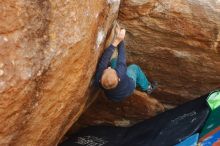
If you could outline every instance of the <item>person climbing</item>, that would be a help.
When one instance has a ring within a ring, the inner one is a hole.
[[[113,40],[110,46],[106,48],[98,64],[98,65],[95,76],[95,85],[103,89],[106,96],[110,99],[114,101],[120,101],[131,95],[134,91],[134,90],[138,85],[140,87],[142,91],[147,92],[145,93],[150,94],[156,89],[157,85],[157,82],[150,83],[149,81],[139,66],[135,64],[130,65],[127,67],[126,63],[125,48],[124,41],[126,30],[124,29],[116,28],[116,36]],[[115,58],[111,58],[114,51],[118,46],[118,56]]]

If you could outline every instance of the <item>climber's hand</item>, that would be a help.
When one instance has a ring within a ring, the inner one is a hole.
[[[117,35],[112,44],[113,46],[117,47],[119,43],[123,40],[124,40],[126,31],[125,29],[121,29],[119,33]]]
[[[125,29],[121,29],[119,35],[118,33],[117,39],[121,40],[120,41],[124,40],[126,32],[126,30]]]
[[[115,38],[113,39],[116,39],[120,33],[121,29],[118,23],[116,24],[115,33]]]

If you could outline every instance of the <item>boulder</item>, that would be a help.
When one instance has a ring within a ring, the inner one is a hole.
[[[158,90],[150,96],[137,91],[126,100],[120,103],[116,103],[108,100],[92,86],[92,80],[98,60],[105,46],[111,42],[110,35],[112,25],[118,14],[120,0],[106,0],[102,1],[88,0],[74,1],[64,0],[0,0],[0,7],[0,124],[0,146],[11,145],[52,146],[57,145],[69,128],[81,117],[79,123],[85,125],[108,124],[119,126],[129,126],[136,122],[155,115],[174,106],[197,97],[220,86],[220,4],[219,0],[178,0],[174,1],[166,0],[123,0],[118,19],[121,25],[127,29],[127,33],[125,41],[127,50],[128,64],[134,63],[140,65],[151,80],[157,80],[159,84]],[[81,116],[87,107],[89,109]]]
[[[145,119],[152,117],[164,111],[168,108],[171,108],[167,106],[162,104],[157,100],[143,92],[136,90],[133,95],[120,102],[115,102],[108,99],[105,96],[101,91],[100,94],[95,102],[82,114],[77,123],[77,126],[87,126],[103,124],[106,125],[113,125],[123,127],[127,127]],[[76,131],[75,124],[73,128],[72,126],[72,131]]]
[[[173,1],[167,0],[124,0],[121,5],[120,9],[119,18],[120,23],[127,29],[126,43],[128,59],[129,63],[134,63],[140,65],[148,75],[150,79],[158,81],[159,87],[155,95],[160,101],[166,104],[180,104],[184,102],[200,96],[220,86],[220,5],[220,0],[177,0]]]
[[[1,0],[0,3],[0,116],[0,146],[12,145],[51,146],[56,145],[69,128],[78,118],[84,110],[86,104],[93,100],[89,100],[89,94],[95,94],[92,88],[88,89],[92,77],[95,71],[98,58],[103,50],[103,46],[108,32],[117,16],[120,0],[99,1],[91,0],[72,1],[54,0]]]
[[[159,84],[158,89],[150,97],[143,93],[136,91],[133,96],[121,103],[115,103],[108,100],[102,95],[92,105],[81,117],[77,125],[84,125],[109,124],[119,126],[129,126],[139,121],[153,116],[160,112],[174,107],[187,101],[198,97],[220,86],[220,2],[216,0],[206,0],[208,1],[197,0],[193,1],[189,0],[178,0],[174,2],[169,0],[125,0],[121,3],[118,21],[128,31],[125,39],[128,64],[134,63],[140,65],[151,81],[156,79]]]

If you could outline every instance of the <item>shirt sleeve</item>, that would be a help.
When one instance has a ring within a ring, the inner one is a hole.
[[[112,44],[107,48],[106,48],[98,64],[98,65],[95,75],[95,79],[94,83],[96,87],[97,86],[98,88],[99,84],[99,81],[101,77],[103,72],[108,66],[108,64],[112,55],[114,51],[114,46]]]
[[[124,41],[120,42],[120,43],[118,47],[118,57],[116,69],[117,74],[120,79],[122,79],[126,74],[127,67],[126,64],[126,59],[125,52]]]

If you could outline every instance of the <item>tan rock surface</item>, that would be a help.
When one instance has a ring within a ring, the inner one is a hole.
[[[113,21],[116,17],[120,1],[107,1],[83,0],[79,1],[47,0],[1,0],[0,3],[0,116],[0,146],[14,145],[25,146],[39,146],[56,145],[60,139],[68,129],[78,118],[82,112],[89,96],[86,93],[92,76],[95,70],[97,59],[102,50],[106,35]],[[89,94],[92,90],[87,92]]]
[[[159,89],[155,96],[165,103],[178,104],[199,96],[220,86],[220,8],[220,4],[219,0],[138,0],[124,0],[120,8],[119,20],[128,31],[126,39],[127,54],[129,62],[139,64],[149,76],[150,78],[159,81]]]
[[[135,122],[152,116],[164,110],[164,106],[157,100],[137,91],[132,97],[121,103],[114,103],[101,97],[91,104],[100,94],[90,86],[90,82],[95,69],[98,57],[102,51],[107,33],[117,15],[120,0],[105,0],[101,1],[89,0],[74,1],[52,0],[0,0],[0,6],[0,124],[0,146],[15,145],[39,146],[56,145],[65,133],[78,118],[87,106],[92,105],[80,120],[83,124],[96,124],[105,123],[123,126],[127,126]],[[124,0],[121,6],[119,19],[121,23],[128,31],[126,38],[127,53],[129,62],[139,64],[149,76],[159,82],[159,88],[155,95],[162,103],[175,105],[199,96],[215,88],[220,86],[220,4],[218,0]]]
[[[123,126],[128,126],[136,122],[153,116],[165,109],[173,108],[176,105],[200,96],[220,86],[220,34],[220,3],[216,0],[178,0],[174,1],[166,0],[124,0],[121,5],[120,9],[119,18],[120,23],[127,29],[126,43],[128,62],[139,64],[149,76],[151,80],[157,80],[159,83],[159,88],[152,96],[160,100],[160,102],[153,98],[149,97],[142,93],[137,92],[125,101],[121,103],[114,103],[100,96],[81,117],[77,125],[85,125],[108,124]]]

